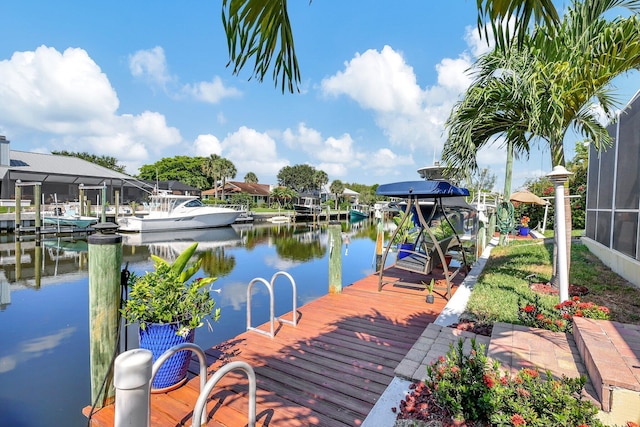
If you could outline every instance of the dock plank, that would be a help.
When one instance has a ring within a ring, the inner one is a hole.
[[[436,304],[426,304],[424,289],[408,288],[387,284],[378,292],[378,276],[374,274],[343,288],[341,294],[327,295],[296,309],[299,316],[297,327],[276,322],[276,336],[272,338],[249,330],[206,351],[209,374],[230,361],[241,360],[250,364],[256,373],[257,387],[257,426],[359,426],[393,378],[395,369],[427,326],[434,321],[448,301],[436,294]],[[242,373],[232,372],[220,380],[207,402],[208,426],[237,427],[247,425],[248,381]],[[183,387],[168,393],[153,395],[151,408],[152,426],[164,427],[191,426],[193,409],[198,393],[197,363],[194,358],[190,366],[191,378]],[[391,268],[385,272],[385,276],[415,283],[438,277],[438,269],[427,277]],[[91,425],[97,427],[114,426],[114,407],[110,406],[100,410],[91,417]],[[459,285],[464,277],[456,277],[455,284]],[[269,325],[265,323],[258,327],[266,331]],[[287,313],[282,318],[291,319],[293,313]]]

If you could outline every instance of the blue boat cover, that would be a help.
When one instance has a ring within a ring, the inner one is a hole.
[[[426,180],[421,180],[417,181],[408,181],[385,184],[380,185],[377,189],[376,194],[390,197],[407,198],[411,196],[415,196],[419,199],[424,198],[457,197],[464,196],[469,196],[469,191],[465,188],[457,187],[446,181]]]

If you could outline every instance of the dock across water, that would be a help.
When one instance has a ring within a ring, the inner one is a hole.
[[[245,361],[254,368],[257,381],[257,426],[353,426],[361,424],[394,377],[394,371],[428,325],[434,321],[447,303],[446,299],[436,293],[435,304],[425,303],[426,289],[401,287],[387,284],[378,293],[378,275],[374,274],[343,288],[340,294],[327,295],[297,309],[298,322],[296,327],[286,324],[277,324],[274,338],[249,330],[232,339],[206,350],[209,376],[229,361]],[[242,373],[230,373],[221,380],[211,394],[207,403],[208,426],[246,426],[248,407],[248,381]],[[151,424],[158,427],[191,425],[193,408],[198,396],[199,379],[195,376],[199,368],[194,360],[191,367],[192,377],[182,388],[163,394],[153,394],[151,398]],[[442,279],[442,269],[434,269],[432,275],[426,276],[390,268],[385,271],[385,277],[418,284],[435,276],[436,280]],[[114,426],[114,406],[108,406],[92,414],[91,426]],[[465,277],[458,275],[454,284],[459,285]],[[291,312],[282,318],[292,319]],[[268,323],[259,327],[267,331]],[[90,410],[87,406],[83,411],[87,415]]]

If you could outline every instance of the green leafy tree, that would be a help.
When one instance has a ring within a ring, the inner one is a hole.
[[[144,165],[140,168],[138,177],[143,180],[154,181],[158,180],[162,181],[175,180],[202,190],[209,188],[209,182],[206,176],[202,172],[202,164],[205,159],[201,157],[175,156],[170,158],[163,158],[153,164],[148,165]]]
[[[338,209],[338,205],[343,192],[344,192],[345,187],[341,180],[335,180],[331,183],[330,188],[330,190],[333,195],[334,193],[335,199],[335,209]]]
[[[127,174],[124,166],[118,164],[118,160],[114,157],[108,156],[99,156],[85,152],[71,152],[63,150],[61,151],[52,151],[51,153],[54,155],[66,156],[71,157],[76,157],[98,165],[115,171],[120,173]]]
[[[300,164],[292,166],[285,166],[279,171],[277,177],[279,185],[291,188],[298,193],[303,193],[311,191],[317,188],[315,178],[316,169],[314,167],[307,164]]]
[[[286,0],[222,0],[222,20],[228,43],[229,62],[234,74],[238,75],[248,62],[253,62],[253,70],[250,77],[262,82],[265,76],[272,68],[272,76],[276,87],[280,84],[282,92],[288,91],[292,93],[298,91],[301,80],[301,74],[294,46],[293,32],[288,12]],[[521,42],[533,17],[536,22],[544,22],[549,26],[557,24],[558,20],[557,12],[551,0],[477,0],[478,16],[478,28],[488,34],[485,20],[490,19],[496,43],[500,46],[508,46],[513,38]],[[515,18],[513,24],[507,25],[512,17]]]
[[[244,180],[244,182],[247,183],[258,183],[258,179],[257,175],[253,172],[249,172],[245,175]]]

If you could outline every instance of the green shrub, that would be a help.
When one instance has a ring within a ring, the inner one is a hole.
[[[586,382],[585,376],[573,379],[565,377],[556,380],[548,370],[545,376],[540,375],[538,370],[526,368],[519,371],[513,376],[501,371],[498,362],[489,363],[482,345],[478,346],[473,338],[469,352],[464,351],[464,342],[461,338],[456,345],[450,344],[450,351],[427,367],[428,380],[427,384],[439,405],[450,410],[456,419],[481,422],[489,426],[580,426],[603,427],[602,423],[596,418],[597,408],[590,401],[582,400],[581,392]]]

